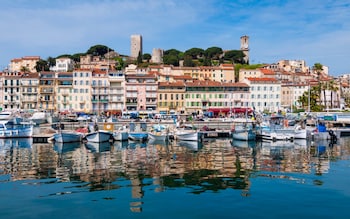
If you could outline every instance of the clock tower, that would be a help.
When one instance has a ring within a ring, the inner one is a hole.
[[[249,36],[248,36],[245,35],[240,37],[240,47],[241,51],[245,54],[244,60],[248,65],[249,63]]]

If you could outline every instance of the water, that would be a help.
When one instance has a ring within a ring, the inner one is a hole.
[[[150,142],[146,144],[121,142],[100,145],[92,144],[33,144],[31,139],[8,139],[0,141],[0,206],[1,218],[168,218],[308,218],[350,218],[349,206],[350,202],[350,138],[341,138],[333,145],[328,142],[310,142],[302,141],[280,144],[233,142],[228,139],[218,139],[203,143],[175,142],[166,145],[159,142]]]

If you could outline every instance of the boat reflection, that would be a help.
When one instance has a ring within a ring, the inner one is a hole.
[[[145,189],[153,189],[157,192],[166,192],[168,188],[181,188],[186,187],[190,192],[198,194],[210,191],[216,192],[220,190],[231,189],[241,190],[242,195],[250,195],[250,181],[252,177],[283,177],[294,181],[288,173],[319,174],[328,173],[330,160],[334,160],[338,157],[350,155],[350,150],[343,150],[340,145],[334,145],[330,147],[329,142],[309,142],[305,141],[283,142],[263,142],[254,144],[255,142],[233,141],[229,139],[218,139],[208,142],[171,141],[167,144],[163,142],[151,141],[145,143],[128,141],[110,143],[60,144],[34,144],[28,139],[0,139],[0,146],[2,150],[6,148],[5,152],[0,152],[0,168],[3,174],[9,174],[13,180],[55,178],[64,181],[74,181],[74,185],[70,189],[75,186],[78,191],[96,191],[116,189],[130,189],[134,199],[142,203]]]
[[[237,140],[233,139],[232,141],[231,139],[231,145],[235,147],[242,147],[246,148],[248,147],[252,148],[256,146],[256,141],[247,141]]]
[[[198,141],[179,141],[177,142],[178,146],[184,147],[192,151],[199,151],[203,146],[202,142]]]
[[[110,150],[111,144],[109,141],[99,142],[89,142],[89,141],[85,143],[85,146],[90,150],[93,152],[97,153],[101,152],[105,152]]]
[[[69,142],[65,143],[59,142],[54,142],[54,150],[59,153],[65,153],[73,151],[81,146],[81,143],[79,142]]]

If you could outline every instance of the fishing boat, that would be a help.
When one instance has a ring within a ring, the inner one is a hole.
[[[168,133],[165,131],[159,132],[151,131],[153,132],[148,132],[148,138],[153,140],[162,141],[167,141],[168,139]]]
[[[97,143],[102,142],[106,142],[113,138],[113,133],[109,131],[103,130],[98,130],[86,134],[84,138],[89,142],[93,142]]]
[[[198,141],[200,140],[199,133],[198,131],[194,130],[176,130],[175,132],[175,136],[176,140],[185,141]]]
[[[148,133],[146,132],[129,132],[128,134],[128,138],[133,141],[139,141],[143,142],[147,140],[148,138]]]
[[[255,125],[254,121],[244,119],[246,120],[238,121],[237,120],[233,123],[235,124],[231,131],[232,137],[234,140],[251,141],[257,140],[256,139],[256,134]]]
[[[23,122],[23,118],[16,118],[18,117],[8,120],[0,120],[0,138],[21,138],[32,137],[34,124],[30,122]]]
[[[55,142],[62,143],[79,142],[81,142],[84,136],[82,133],[74,131],[66,131],[60,130],[60,131],[56,133],[53,135],[53,139]]]
[[[129,137],[128,131],[124,130],[116,130],[118,131],[113,131],[113,139],[116,141],[127,141],[128,139],[128,135]]]
[[[48,115],[44,112],[34,112],[32,116],[29,119],[34,122],[34,123],[38,125],[43,124],[49,122],[47,121]]]

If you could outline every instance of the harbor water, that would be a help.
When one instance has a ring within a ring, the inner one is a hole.
[[[350,138],[342,137],[337,142],[296,140],[292,142],[250,142],[234,141],[228,138],[219,138],[201,142],[121,142],[97,144],[76,143],[66,144],[44,143],[33,143],[33,139],[0,139],[0,206],[1,218],[163,218],[171,219],[176,218],[297,218],[350,218]]]

